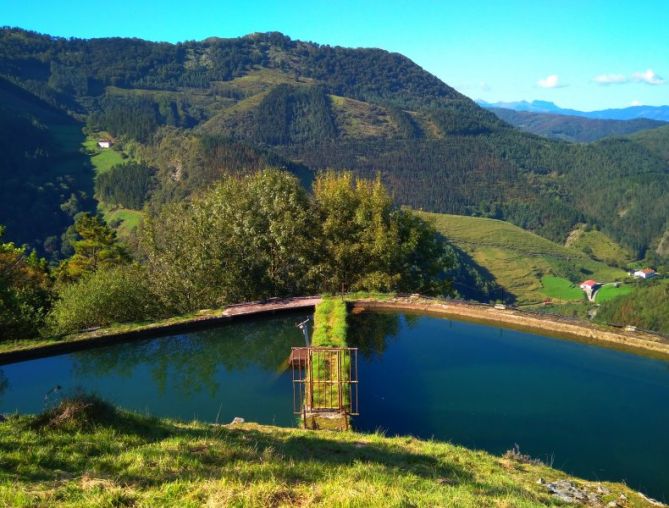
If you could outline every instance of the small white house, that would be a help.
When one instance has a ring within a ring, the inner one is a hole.
[[[650,279],[656,276],[657,274],[654,269],[648,268],[643,268],[645,269],[635,271],[633,275],[635,278]]]
[[[108,140],[99,140],[97,143],[98,147],[108,149],[106,148],[110,148],[112,144],[112,142]]]

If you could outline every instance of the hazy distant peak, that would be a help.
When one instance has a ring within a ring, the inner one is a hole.
[[[504,102],[498,102],[492,103],[484,101],[477,101],[478,104],[487,109],[500,108],[523,112],[540,113],[549,113],[561,115],[577,116],[586,118],[599,119],[622,120],[630,120],[642,118],[668,122],[669,120],[669,106],[644,106],[638,105],[622,108],[609,109],[587,112],[573,109],[561,108],[551,101],[535,100],[530,102],[524,101]]]

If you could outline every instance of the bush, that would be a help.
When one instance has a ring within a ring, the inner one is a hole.
[[[35,253],[27,254],[25,247],[17,247],[12,243],[0,243],[0,340],[7,339],[23,339],[36,336],[51,305],[51,282],[45,261],[38,258]],[[4,229],[0,227],[0,238]]]
[[[117,416],[117,411],[113,406],[94,395],[81,394],[62,400],[54,407],[47,410],[35,417],[32,423],[32,427],[37,430],[47,429],[80,430],[90,430],[97,425],[113,423]]]
[[[148,287],[146,274],[141,267],[133,265],[100,270],[62,288],[59,294],[59,298],[48,318],[51,332],[59,334],[76,332],[90,327],[107,326],[116,323],[137,321],[160,316],[160,309]]]

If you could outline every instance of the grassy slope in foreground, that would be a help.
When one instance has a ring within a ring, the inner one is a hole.
[[[226,426],[158,420],[116,410],[91,398],[87,407],[62,407],[43,417],[14,416],[0,425],[0,506],[57,505],[80,506],[200,506],[204,505],[283,506],[309,505],[326,506],[543,506],[561,503],[538,480],[568,479],[588,492],[597,493],[600,484],[606,494],[596,494],[602,506],[625,495],[625,506],[651,506],[647,500],[622,484],[602,484],[578,480],[553,469],[516,458],[495,456],[449,444],[406,437],[387,438],[380,435],[303,430],[246,424]]]
[[[443,214],[420,212],[422,217],[434,220],[438,230],[457,246],[472,256],[475,262],[487,269],[505,289],[515,295],[519,303],[531,303],[542,301],[547,295],[541,282],[542,276],[549,275],[564,278],[572,277],[581,279],[592,278],[606,282],[620,279],[626,276],[624,271],[593,260],[583,253],[564,247],[514,225],[500,220]]]

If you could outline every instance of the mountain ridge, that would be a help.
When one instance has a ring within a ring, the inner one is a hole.
[[[666,232],[669,203],[669,167],[662,155],[663,138],[648,147],[630,138],[579,146],[558,142],[519,132],[404,56],[377,49],[349,49],[296,41],[275,32],[234,39],[211,39],[174,44],[149,42],[136,39],[59,39],[17,29],[0,29],[0,76],[85,123],[91,137],[105,131],[115,139],[116,149],[152,168],[156,181],[147,202],[150,209],[199,191],[224,174],[252,171],[266,163],[304,174],[329,168],[350,170],[369,178],[379,173],[399,204],[430,211],[502,218],[561,243],[577,223],[593,223],[641,256]],[[1,167],[0,173],[20,172],[21,168]]]
[[[501,119],[527,132],[549,138],[575,142],[592,142],[611,136],[623,136],[646,130],[653,129],[667,125],[666,122],[644,118],[637,118],[629,120],[616,120],[592,118],[562,114],[533,112],[529,111],[518,111],[510,109],[489,107],[488,110],[494,113]]]

